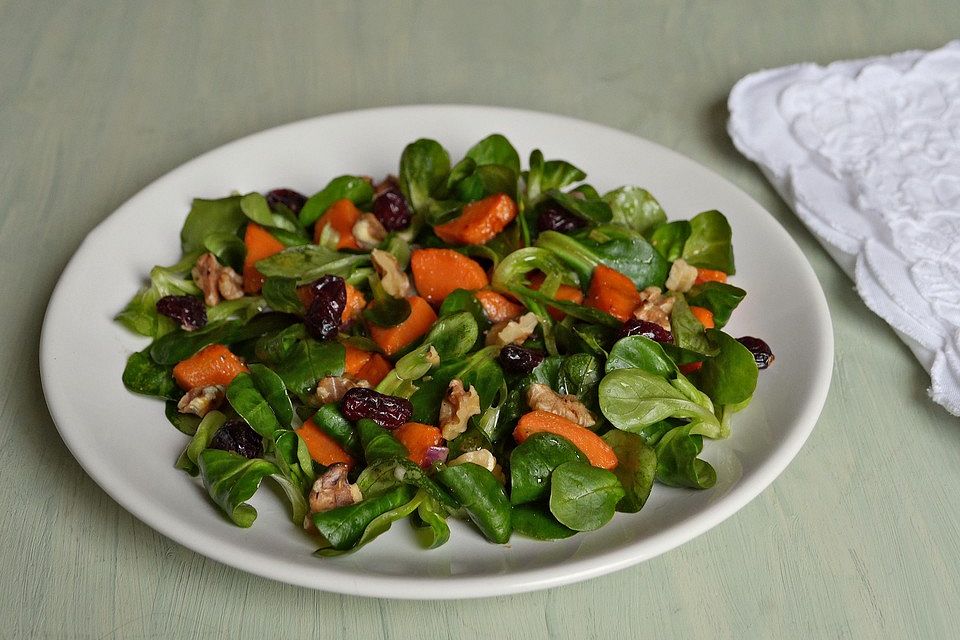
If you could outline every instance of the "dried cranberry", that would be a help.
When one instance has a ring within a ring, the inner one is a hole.
[[[215,433],[208,448],[229,451],[250,459],[262,457],[264,452],[262,437],[248,425],[243,419],[236,418],[228,421]]]
[[[752,354],[759,370],[765,369],[774,362],[775,358],[771,349],[767,343],[763,340],[755,337],[745,336],[737,340],[746,347]]]
[[[313,337],[319,340],[326,340],[336,336],[341,324],[342,316],[346,303],[346,286],[344,281],[341,277],[330,275],[325,275],[309,284],[308,286],[312,300],[306,311],[304,322],[308,333]]]
[[[623,324],[618,333],[617,339],[629,336],[642,336],[660,343],[673,343],[673,338],[672,333],[655,323],[638,319],[630,319]]]
[[[341,400],[340,408],[344,416],[351,421],[355,421],[365,418],[371,419],[379,425],[388,429],[397,429],[410,420],[413,412],[413,406],[409,400],[380,393],[372,389],[359,387],[355,387],[348,390]]]
[[[408,227],[412,217],[409,207],[400,191],[395,188],[388,188],[376,197],[374,201],[372,211],[374,215],[388,231],[395,231],[404,229]]]
[[[266,197],[268,204],[272,209],[276,209],[278,205],[284,205],[295,214],[299,214],[304,205],[307,200],[306,196],[294,190],[293,189],[276,189],[269,192]]]
[[[550,201],[543,205],[537,219],[537,227],[538,231],[555,231],[563,233],[571,232],[586,226],[586,222],[581,218],[571,213],[557,203]]]
[[[535,368],[544,360],[545,356],[542,352],[515,345],[507,345],[502,348],[499,354],[499,361],[505,372],[516,374],[523,374],[530,373]]]
[[[156,309],[158,313],[178,321],[184,330],[191,331],[201,328],[207,323],[206,309],[202,299],[190,295],[172,296],[161,297],[156,303]]]

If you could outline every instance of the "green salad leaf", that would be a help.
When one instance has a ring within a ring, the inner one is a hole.
[[[368,180],[357,176],[344,175],[335,178],[323,189],[309,198],[302,208],[299,214],[300,224],[305,227],[313,223],[322,216],[331,205],[338,200],[348,199],[357,205],[363,205],[373,200],[373,189]]]
[[[666,222],[666,213],[656,199],[646,190],[639,187],[625,186],[604,194],[602,200],[609,205],[612,215],[610,222],[643,234],[648,230]]]
[[[580,462],[567,462],[554,469],[551,480],[549,506],[552,514],[559,523],[575,531],[588,531],[598,529],[612,519],[617,503],[626,495],[616,475],[609,471]]]
[[[603,435],[603,439],[614,450],[619,464],[613,471],[624,490],[624,494],[616,506],[617,511],[632,513],[640,511],[650,494],[657,471],[657,457],[654,449],[648,445],[643,437],[623,431],[614,429]]]
[[[732,242],[732,230],[725,216],[717,210],[711,210],[699,214],[690,220],[691,232],[683,248],[682,257],[693,266],[719,270],[730,275],[735,274],[735,269]]]
[[[270,477],[280,485],[291,504],[292,511],[291,520],[300,525],[307,511],[306,498],[283,477],[276,465],[264,459],[249,459],[231,452],[214,449],[206,449],[199,455],[199,464],[200,474],[210,496],[214,501],[237,526],[250,527],[258,515],[254,507],[246,503],[256,492],[263,478]]]
[[[437,474],[438,479],[455,497],[466,511],[469,517],[485,537],[498,544],[505,544],[509,539],[512,531],[510,502],[493,474],[485,468],[471,462],[457,465],[444,467]]]
[[[566,235],[551,231],[542,232],[537,239],[536,246],[547,250],[578,275],[580,282],[589,282],[596,265],[603,264],[629,277],[639,290],[652,286],[663,286],[669,271],[669,264],[640,233],[613,225],[602,225]]]
[[[510,499],[512,504],[517,505],[535,501],[548,494],[550,487],[550,476],[557,467],[567,462],[587,462],[586,457],[568,440],[555,434],[543,432],[533,434],[514,449],[510,455],[510,464],[511,484]]]
[[[556,540],[569,538],[578,532],[561,524],[550,514],[535,505],[513,505],[511,512],[511,516],[514,532],[527,537],[538,540]]]
[[[679,220],[655,226],[649,237],[650,243],[664,259],[672,263],[682,256],[684,247],[692,232],[691,222],[684,220]]]

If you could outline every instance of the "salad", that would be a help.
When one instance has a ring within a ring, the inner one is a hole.
[[[258,514],[248,502],[266,478],[279,484],[289,502],[293,523],[319,542],[318,556],[333,556],[356,550],[406,518],[426,549],[448,541],[450,516],[468,519],[486,539],[503,545],[515,534],[545,541],[601,528],[619,512],[640,512],[655,484],[706,490],[716,483],[716,471],[700,456],[704,440],[728,437],[732,415],[750,403],[760,371],[774,360],[768,344],[754,337],[735,338],[722,330],[747,292],[726,281],[735,274],[731,226],[718,210],[671,222],[656,199],[641,187],[625,186],[600,195],[577,166],[533,152],[524,171],[517,152],[505,136],[494,134],[475,144],[456,165],[437,141],[420,138],[403,149],[396,177],[339,176],[310,197],[289,189],[194,200],[180,233],[183,258],[175,265],[154,267],[147,284],[116,317],[121,324],[153,341],[129,357],[121,379],[130,391],[164,399],[167,420],[189,437],[175,467],[202,480],[212,502],[236,525],[249,528]]]

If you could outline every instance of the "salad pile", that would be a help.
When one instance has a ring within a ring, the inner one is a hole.
[[[180,235],[183,257],[176,265],[152,269],[149,282],[116,317],[124,326],[153,340],[147,348],[130,356],[122,376],[128,390],[165,399],[168,421],[190,437],[175,466],[201,479],[212,501],[237,525],[248,528],[258,515],[248,502],[266,477],[280,484],[291,506],[292,520],[320,543],[317,555],[338,555],[364,546],[400,519],[409,519],[425,548],[435,548],[449,539],[448,517],[467,517],[490,542],[506,543],[513,533],[549,541],[600,528],[618,512],[638,512],[656,483],[705,490],[716,483],[716,471],[700,456],[704,440],[728,436],[731,416],[751,402],[759,372],[774,359],[768,345],[755,337],[733,338],[722,330],[746,292],[726,281],[735,272],[730,225],[718,210],[669,222],[659,202],[643,188],[626,186],[600,196],[577,166],[533,152],[525,171],[512,144],[499,134],[476,143],[456,165],[438,142],[422,138],[404,148],[396,177],[339,176],[309,198],[290,189],[194,200]]]

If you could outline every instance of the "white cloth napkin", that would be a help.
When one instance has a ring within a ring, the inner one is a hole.
[[[869,308],[888,322],[931,375],[930,397],[953,414],[960,415],[960,40],[937,50],[834,63],[826,67],[804,64],[757,72],[739,80],[729,96],[729,132],[737,148],[760,166],[765,175],[837,262],[855,281],[857,291]]]

